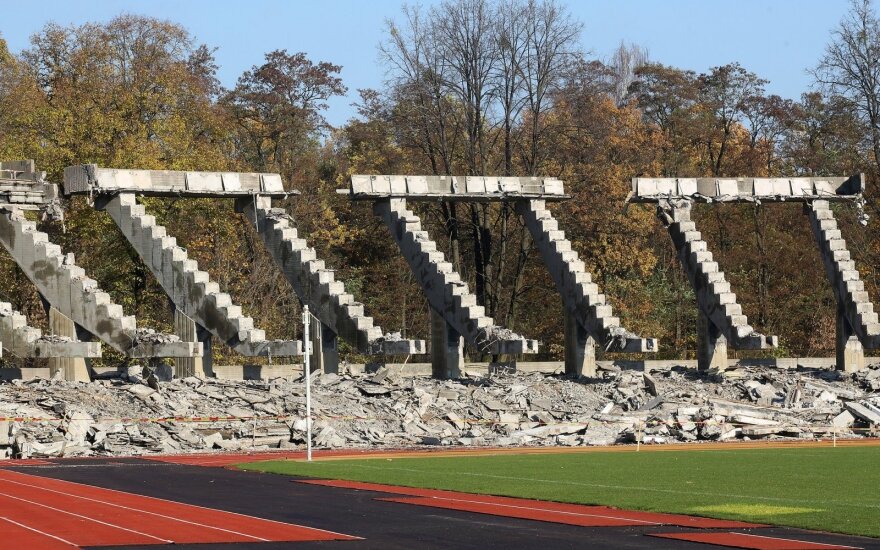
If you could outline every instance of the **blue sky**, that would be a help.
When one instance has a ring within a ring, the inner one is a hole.
[[[311,59],[343,65],[342,78],[350,90],[349,97],[332,100],[327,115],[329,122],[339,125],[355,114],[350,105],[357,97],[357,88],[381,88],[384,74],[378,63],[377,44],[384,40],[385,19],[399,17],[402,0],[325,0],[321,1],[281,0],[42,0],[38,2],[12,2],[4,4],[4,35],[13,53],[27,47],[30,36],[50,21],[65,25],[107,20],[124,11],[172,20],[188,28],[199,41],[218,48],[216,53],[222,84],[232,86],[243,71],[262,61],[264,53],[276,49],[306,52]],[[811,83],[805,70],[815,64],[849,5],[846,0],[561,0],[584,25],[581,43],[594,57],[607,58],[621,40],[647,46],[652,60],[700,72],[735,60],[770,81],[768,91],[796,99]]]

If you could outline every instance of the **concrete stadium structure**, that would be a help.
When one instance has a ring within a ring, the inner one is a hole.
[[[131,170],[82,165],[65,168],[63,192],[67,196],[87,195],[95,208],[106,212],[166,293],[173,308],[175,335],[166,335],[142,328],[105,292],[26,215],[27,210],[58,211],[59,189],[35,169],[33,160],[0,163],[0,241],[41,295],[49,316],[50,335],[44,335],[7,303],[0,303],[0,344],[15,356],[48,358],[51,373],[72,380],[89,379],[87,359],[102,356],[99,341],[130,358],[174,357],[177,376],[213,376],[211,343],[216,339],[243,356],[292,357],[303,355],[303,344],[295,340],[267,340],[265,334],[176,241],[138,201],[138,196],[233,199],[237,210],[251,222],[300,303],[308,306],[315,316],[311,346],[316,368],[335,373],[339,367],[338,341],[340,337],[360,353],[380,358],[426,354],[426,343],[382,331],[298,232],[293,219],[271,201],[297,195],[296,191],[285,191],[278,174]],[[658,342],[626,331],[547,205],[568,199],[561,180],[550,178],[354,175],[344,193],[354,201],[371,201],[374,213],[383,220],[423,292],[432,312],[431,359],[433,377],[456,378],[464,371],[465,345],[514,366],[518,356],[537,353],[539,343],[497,325],[431,238],[408,203],[422,201],[507,202],[521,218],[560,295],[564,325],[565,373],[595,376],[597,352],[656,353]],[[690,215],[693,203],[762,202],[795,202],[804,204],[837,300],[837,368],[854,371],[865,366],[864,349],[880,348],[880,323],[835,221],[829,202],[860,200],[864,187],[863,176],[848,178],[635,178],[629,201],[656,204],[659,218],[668,230],[698,303],[698,367],[726,369],[728,349],[769,349],[777,346],[777,338],[754,332],[729,284]]]

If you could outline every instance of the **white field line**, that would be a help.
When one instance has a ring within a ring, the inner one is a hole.
[[[16,500],[28,503],[41,507],[90,521],[120,530],[129,532],[149,538],[168,544],[175,542],[145,533],[106,522],[87,516],[79,514],[23,498],[0,492],[0,496],[4,496]]]
[[[652,525],[665,525],[662,523],[614,516],[576,512],[560,511],[537,507],[521,506],[517,505],[494,503],[475,500],[460,499],[447,497],[431,496],[427,498],[448,501],[478,504],[533,511],[537,511],[563,515],[567,515],[583,517],[591,517],[607,519]]]
[[[79,546],[65,539],[37,529],[21,523],[10,519],[6,517],[0,517],[0,520],[2,520],[39,534],[59,541],[72,547],[79,548]]]
[[[469,472],[457,470],[454,474],[465,476],[554,484],[569,485],[620,490],[628,490],[636,492],[649,492],[733,498],[749,500],[762,500],[816,505],[821,504],[832,504],[854,508],[880,508],[880,504],[867,503],[863,504],[854,504],[850,502],[825,500],[817,501],[779,497],[770,497],[724,493],[702,492],[655,488],[642,486],[630,486],[579,482],[571,480],[559,480],[489,474],[474,472]],[[362,464],[346,464],[347,469],[353,467],[381,471],[402,471],[418,473],[432,473],[421,469],[394,467],[379,467]]]
[[[333,531],[280,521],[224,510],[206,507],[193,504],[179,502],[161,498],[138,494],[66,480],[60,480],[52,478],[43,478],[39,476],[34,476],[10,470],[0,470],[0,474],[7,473],[12,473],[29,478],[50,479],[64,483],[88,488],[106,491],[128,496],[135,496],[141,498],[163,503],[170,503],[230,515],[288,526],[298,527],[350,538],[357,540],[363,540],[362,538]],[[0,480],[12,482],[31,487],[32,485],[25,483],[20,483],[0,477]],[[64,492],[49,489],[45,489],[50,491],[62,493]],[[72,496],[76,496],[82,498],[88,498],[73,494]],[[214,527],[216,530],[221,528]]]
[[[270,542],[270,539],[263,538],[218,527],[162,514],[101,500],[47,488],[30,485],[10,480],[2,479],[0,482],[10,483],[27,487],[31,489],[37,489],[89,501],[114,507],[146,514],[201,527],[247,537],[262,542]],[[165,541],[171,543],[176,541]]]

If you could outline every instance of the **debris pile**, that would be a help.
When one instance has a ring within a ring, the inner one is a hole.
[[[768,438],[866,437],[880,435],[880,369],[872,368],[852,375],[831,370],[778,370],[766,368],[738,368],[719,373],[702,373],[679,367],[652,373],[608,367],[594,380],[520,373],[469,374],[456,382],[399,376],[383,368],[373,374],[325,374],[313,376],[314,446],[327,448],[381,446],[458,445],[472,446],[547,445],[579,446],[638,442],[648,444]],[[0,383],[0,457],[39,457],[199,452],[211,449],[240,450],[301,447],[306,442],[305,389],[301,377],[256,381],[205,380],[193,377],[171,380],[169,370],[134,366],[115,377],[85,383],[38,379]]]

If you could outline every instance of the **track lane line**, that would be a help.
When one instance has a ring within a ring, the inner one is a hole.
[[[451,499],[476,505],[489,506],[510,506],[513,510],[519,507],[543,514],[573,514],[636,522],[645,522],[656,525],[675,525],[684,527],[707,528],[724,528],[728,529],[765,527],[764,525],[731,520],[716,519],[680,514],[620,509],[606,506],[565,503],[502,496],[473,494],[446,490],[417,488],[341,480],[299,479],[293,481],[305,484],[347,489],[362,490],[423,498]]]
[[[43,537],[54,539],[66,545],[76,548],[80,548],[79,546],[67,540],[52,534],[37,529],[3,516],[0,516],[0,520],[5,521],[9,523],[35,533]],[[30,543],[28,547],[31,547]]]
[[[88,501],[99,505],[88,511],[95,516],[107,519],[108,513],[102,513],[101,506],[123,509],[141,514],[150,515],[174,522],[183,523],[197,527],[196,532],[184,534],[179,532],[174,534],[174,539],[167,542],[176,543],[219,543],[256,541],[257,542],[271,542],[272,540],[211,525],[133,507],[75,494],[43,487],[21,483],[16,481],[0,479],[0,491],[4,484],[14,484],[25,488],[30,491],[37,490],[52,493],[73,499],[79,499]],[[233,535],[237,535],[241,538],[235,539],[228,536],[224,537],[212,533],[209,535],[198,532],[198,528],[210,531],[217,531]],[[170,526],[152,523],[151,528],[155,531],[168,531]]]
[[[738,532],[734,534],[741,536],[758,538],[776,540],[783,540],[787,542],[793,542],[802,543],[810,545],[819,545],[831,548],[839,549],[862,550],[862,549],[858,547],[834,544],[809,541],[803,541],[805,540],[776,537]]]
[[[585,513],[581,512],[571,512],[538,507],[533,507],[489,502],[477,500],[472,500],[456,498],[431,496],[426,498],[447,501],[486,505],[523,510],[534,511],[538,511],[553,514],[569,515],[583,517],[592,517],[615,520],[652,525],[663,525],[662,523],[625,517]]]
[[[338,532],[265,518],[219,509],[210,508],[203,506],[143,495],[71,481],[23,473],[10,470],[0,470],[0,480],[14,482],[8,476],[13,476],[27,483],[15,482],[28,487],[39,487],[54,491],[58,490],[45,485],[61,486],[66,488],[72,486],[103,497],[107,493],[111,493],[121,499],[134,499],[149,502],[166,510],[168,506],[178,507],[182,510],[195,510],[212,515],[232,517],[240,521],[272,524],[289,529],[296,538],[290,540],[363,540],[363,538]],[[309,539],[305,539],[304,531],[309,533],[324,534],[323,538],[312,535]],[[286,541],[276,537],[268,540],[280,542]],[[84,497],[86,495],[77,495],[71,492],[72,496]],[[140,507],[138,511],[147,512],[149,511]],[[127,506],[116,501],[117,506]],[[102,501],[109,504],[111,501]]]
[[[100,524],[111,528],[125,531],[151,539],[156,540],[164,544],[171,544],[173,541],[165,539],[124,527],[99,520],[94,518],[44,504],[20,497],[13,496],[6,493],[0,492],[0,496],[2,496],[52,510],[60,513],[69,515]]]

